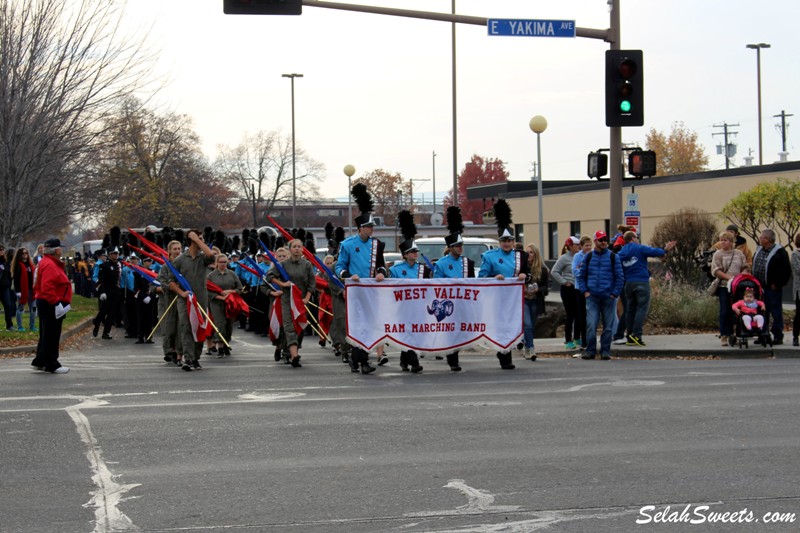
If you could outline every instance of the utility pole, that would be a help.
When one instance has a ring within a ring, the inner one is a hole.
[[[779,115],[774,115],[773,118],[781,117],[781,123],[779,127],[780,129],[782,141],[782,152],[786,152],[786,128],[787,130],[786,118],[794,115],[790,114],[787,114],[783,109]]]
[[[712,136],[720,135],[724,135],[724,148],[726,171],[730,166],[729,149],[728,136],[738,134],[738,132],[733,132],[728,130],[729,127],[738,127],[740,124],[730,124],[725,123],[721,124],[716,124],[712,126],[715,128],[723,128],[723,133],[713,133]]]

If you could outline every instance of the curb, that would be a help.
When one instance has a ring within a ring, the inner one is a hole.
[[[93,318],[88,316],[87,318],[71,327],[62,333],[60,342],[62,343],[68,340],[74,336],[83,332],[83,330],[92,324]],[[35,353],[37,348],[36,344],[31,345],[25,345],[1,348],[0,349],[0,354],[24,353],[29,354]]]

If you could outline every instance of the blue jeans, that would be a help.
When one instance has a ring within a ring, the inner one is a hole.
[[[649,282],[626,282],[624,292],[626,296],[625,313],[625,321],[628,334],[641,338],[643,331],[643,327],[649,310],[650,294],[650,286]]]
[[[766,309],[764,329],[765,332],[769,328],[774,339],[782,341],[784,325],[782,303],[782,290],[765,288],[763,292],[763,299]],[[772,324],[770,328],[770,316],[772,319]]]
[[[586,340],[587,344],[586,355],[594,356],[597,352],[596,341],[596,331],[601,317],[603,322],[603,329],[600,341],[600,351],[601,355],[610,355],[612,337],[616,319],[616,307],[617,301],[615,298],[607,297],[603,298],[590,295],[586,300]]]
[[[729,336],[733,335],[733,330],[732,326],[733,322],[733,313],[730,293],[727,287],[720,287],[717,291],[720,309],[719,314],[719,326],[720,336]]]
[[[36,312],[35,302],[30,299],[27,305],[29,310],[30,315],[29,322],[29,329],[32,330],[35,328],[37,311]],[[24,309],[26,304],[18,303],[16,311],[16,322],[18,328],[23,328],[23,317]]]
[[[534,333],[538,315],[538,304],[536,298],[530,299],[524,299],[523,312],[524,340],[524,344],[525,348],[533,348],[534,344]]]

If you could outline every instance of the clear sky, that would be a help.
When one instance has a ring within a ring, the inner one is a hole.
[[[261,130],[291,132],[291,82],[280,74],[303,73],[295,82],[296,141],[327,168],[320,192],[329,197],[346,197],[347,179],[342,170],[347,163],[355,165],[357,175],[380,167],[409,179],[431,180],[434,150],[437,194],[452,186],[451,23],[305,7],[302,17],[223,15],[223,0],[127,0],[125,19],[130,28],[150,28],[150,44],[160,52],[157,73],[168,80],[158,99],[165,109],[192,115],[206,154],[213,161],[219,144],[237,145],[244,133]],[[800,0],[621,0],[622,47],[644,50],[645,127],[623,129],[623,141],[643,144],[650,127],[667,132],[676,120],[697,132],[713,168],[724,168],[724,158],[715,152],[723,131],[714,124],[736,124],[737,165],[751,148],[758,163],[756,52],[745,47],[749,43],[771,43],[761,54],[764,163],[776,161],[781,139],[774,126],[782,109],[791,114],[787,149],[790,161],[797,159],[800,106],[800,29]],[[586,153],[609,145],[604,118],[604,53],[609,44],[597,39],[575,38],[489,37],[485,26],[457,26],[458,153],[459,171],[474,153],[504,160],[513,180],[529,180],[536,157],[535,136],[527,126],[532,115],[544,115],[550,124],[541,137],[543,180],[586,179]],[[575,20],[578,27],[604,29],[610,24],[606,0],[456,0],[457,13],[495,18]],[[450,13],[451,0],[359,0],[349,2]],[[415,182],[415,193],[431,197],[432,182]]]

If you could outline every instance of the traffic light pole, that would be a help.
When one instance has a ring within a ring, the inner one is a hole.
[[[610,150],[609,165],[610,224],[610,228],[614,228],[622,222],[622,195],[623,173],[622,150],[622,127],[609,127],[609,146]],[[609,39],[611,51],[621,49],[620,40],[620,0],[610,0],[611,9],[610,14]]]

